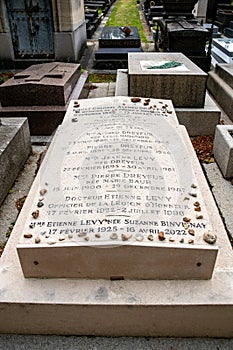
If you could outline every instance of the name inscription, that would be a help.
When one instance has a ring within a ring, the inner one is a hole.
[[[33,214],[28,219],[25,229],[33,233],[32,240],[36,237],[38,242],[54,242],[103,242],[108,245],[113,241],[128,241],[159,242],[163,241],[202,243],[198,234],[209,228],[209,222],[188,155],[172,105],[170,101],[146,100],[134,103],[128,98],[115,98],[109,106],[103,102],[89,106],[91,101],[72,102],[66,117],[54,143],[47,162],[41,170],[40,189],[44,194],[35,198]],[[30,242],[23,236],[23,242]]]

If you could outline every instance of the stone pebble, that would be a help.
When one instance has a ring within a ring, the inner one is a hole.
[[[195,231],[193,229],[189,229],[188,232],[190,235],[194,236],[195,235]]]
[[[137,103],[141,101],[141,98],[139,97],[132,97],[131,100],[131,102]]]
[[[30,233],[25,233],[24,236],[24,238],[32,238],[33,235]]]
[[[139,241],[140,242],[144,240],[144,236],[140,234],[136,235],[136,241]]]
[[[217,235],[215,234],[211,231],[208,231],[204,233],[203,237],[204,241],[210,244],[212,244],[216,243],[217,239]]]
[[[164,241],[166,239],[165,235],[163,231],[160,231],[158,237],[160,241]]]
[[[39,210],[35,210],[37,211],[32,212],[32,214],[31,214],[34,219],[37,219],[39,216],[39,212],[40,214]]]
[[[67,238],[63,235],[60,235],[59,237],[59,241],[63,241]]]
[[[47,192],[47,190],[45,189],[41,189],[39,193],[40,193],[40,195],[44,196]]]
[[[148,239],[149,241],[153,241],[154,239],[154,237],[151,233],[149,236],[148,234]]]
[[[47,244],[52,245],[57,243],[56,238],[52,237],[53,238],[48,239]]]
[[[201,220],[199,219],[203,219],[203,215],[196,215],[196,219]]]
[[[118,237],[117,233],[113,233],[110,235],[110,239],[115,240],[119,239],[118,238]]]
[[[126,234],[121,234],[121,237],[122,241],[128,241],[132,236],[132,234],[130,234],[124,233]]]

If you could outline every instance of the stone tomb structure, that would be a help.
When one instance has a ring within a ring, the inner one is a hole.
[[[18,174],[31,152],[31,143],[28,122],[26,118],[2,118],[0,121],[0,185],[0,204],[3,202],[15,180]]]
[[[81,73],[81,68],[79,64],[56,62],[40,64],[31,66],[13,77],[0,86],[0,100],[1,104],[0,111],[0,116],[5,117],[12,117],[25,116],[28,118],[31,135],[50,135],[62,121],[70,99],[79,97],[87,77],[87,72]]]
[[[118,70],[118,77],[116,87],[116,95],[140,96],[169,99],[173,101],[178,119],[181,124],[185,125],[190,136],[205,135],[214,134],[215,128],[219,121],[220,117],[220,111],[206,91],[207,74],[198,67],[189,59],[181,53],[141,53],[135,54],[129,53],[129,63],[128,72]]]
[[[232,337],[233,301],[232,284],[233,268],[232,249],[214,201],[184,127],[179,126],[170,101],[141,99],[138,103],[127,97],[117,97],[92,100],[73,101],[61,126],[57,132],[18,219],[1,259],[0,272],[0,332],[7,333],[60,334],[123,336],[173,336]],[[16,245],[25,274],[47,277],[55,272],[57,276],[77,276],[80,278],[24,278],[16,249]],[[213,230],[217,236],[217,242],[212,245],[203,241],[203,233]],[[116,254],[120,255],[122,262],[117,264],[118,272],[110,263],[114,259],[117,263]],[[213,266],[218,250],[218,254],[211,279],[205,272]],[[57,151],[61,152],[56,162],[52,160]],[[90,270],[93,278],[82,278]],[[103,254],[101,264],[93,265],[101,257],[100,250]],[[142,281],[136,278],[151,278],[156,278]],[[176,220],[181,223],[179,227],[175,224]],[[99,279],[100,274],[107,278]],[[49,167],[53,173],[48,174]],[[168,213],[168,209],[176,212]]]
[[[189,107],[198,108],[203,107],[205,98],[207,74],[193,63],[184,55],[180,53],[142,53],[137,55],[129,54],[129,67],[128,71],[129,77],[129,96],[141,96],[158,98],[171,99],[175,107]]]
[[[133,26],[129,27],[105,26],[107,27],[104,27],[99,40],[99,48],[95,54],[95,68],[127,68],[128,62],[128,52],[135,53],[142,52],[140,37],[138,31],[137,27]]]
[[[209,219],[207,211],[180,132],[180,128],[171,102],[164,100],[143,100],[135,102],[129,98],[116,98],[111,102],[94,102],[90,107],[90,101],[81,100],[80,105],[72,102],[56,139],[52,150],[40,174],[39,186],[23,229],[21,239],[17,248],[25,277],[60,277],[122,279],[203,279],[211,278],[218,250],[216,245],[206,242],[206,237],[211,234],[215,243],[216,237]]]

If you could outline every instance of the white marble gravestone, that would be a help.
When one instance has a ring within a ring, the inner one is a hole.
[[[21,264],[25,277],[58,277],[124,279],[207,279],[211,278],[218,250],[216,244],[209,244],[203,239],[208,233],[213,232],[205,205],[192,166],[171,101],[150,99],[136,99],[128,97],[116,97],[91,100],[72,101],[38,177],[32,200],[31,210],[25,220],[20,241],[17,248]]]

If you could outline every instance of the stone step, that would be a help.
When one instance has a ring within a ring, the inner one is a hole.
[[[233,107],[233,89],[217,74],[213,71],[211,71],[208,76],[207,83],[207,87],[210,92],[213,96],[216,101],[227,115],[233,122],[233,117],[232,113]]]

